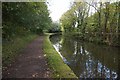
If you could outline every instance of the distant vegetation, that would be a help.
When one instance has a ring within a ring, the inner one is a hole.
[[[51,26],[48,30],[48,32],[52,33],[56,33],[61,32],[61,27],[59,23],[57,22],[53,22]]]
[[[120,15],[120,1],[118,2],[111,3],[109,2],[104,2],[106,3],[101,2],[97,3],[98,2],[91,1],[90,3],[86,2],[75,2],[72,4],[70,9],[62,15],[61,20],[60,18],[61,25],[65,34],[69,34],[70,33],[76,35],[82,39],[85,40],[99,43],[103,43],[114,46],[120,46]],[[94,14],[91,10],[91,8],[95,10]]]

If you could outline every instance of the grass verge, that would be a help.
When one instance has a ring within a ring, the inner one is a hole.
[[[45,54],[49,65],[52,71],[53,71],[52,78],[77,78],[77,77],[69,67],[64,63],[62,59],[52,45],[49,39],[50,34],[45,34],[44,40],[43,51],[44,49],[44,54]]]
[[[32,41],[33,41],[33,39],[37,38],[38,35],[32,34],[31,34],[24,36],[15,38],[13,41],[7,42],[2,44],[2,64],[3,66],[7,66],[9,64],[13,61],[14,61],[15,57],[19,54],[22,49],[26,47],[26,45]]]

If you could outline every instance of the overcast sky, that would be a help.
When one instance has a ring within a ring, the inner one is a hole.
[[[58,21],[62,15],[62,14],[68,10],[70,6],[70,2],[75,1],[73,0],[47,0],[47,2],[49,2],[48,8],[50,11],[50,17],[51,17],[53,21]],[[93,0],[99,2],[100,1],[104,2],[109,1],[115,2],[113,1],[120,1],[118,0]],[[86,0],[88,2],[92,0]],[[78,1],[83,1],[81,0],[75,0]],[[93,12],[94,12],[94,11],[93,10]]]
[[[50,15],[53,21],[58,21],[63,13],[67,11],[69,8],[71,0],[48,0],[49,3],[48,8],[50,11]]]

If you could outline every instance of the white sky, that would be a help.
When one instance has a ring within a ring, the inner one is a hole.
[[[51,17],[53,21],[58,21],[64,12],[65,12],[69,9],[71,0],[48,0],[49,3],[48,8],[50,11],[50,17]]]
[[[59,21],[59,20],[63,13],[67,11],[68,10],[70,6],[70,2],[75,1],[73,0],[47,0],[48,3],[49,1],[48,8],[50,12],[50,17],[51,17],[53,21]],[[103,1],[101,2],[110,1],[120,1],[118,0],[93,0],[96,1]],[[92,0],[86,0],[88,2]],[[81,0],[75,0],[78,1],[83,1]]]

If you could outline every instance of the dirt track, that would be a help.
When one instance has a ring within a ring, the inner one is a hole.
[[[36,39],[32,42],[29,44],[28,45],[25,49],[21,51],[20,55],[14,60],[16,61],[12,63],[11,66],[10,65],[7,69],[3,70],[3,78],[50,78],[50,71],[44,56],[42,47],[43,45],[43,36],[40,36],[40,37]],[[19,45],[19,44],[20,43],[16,44]]]

